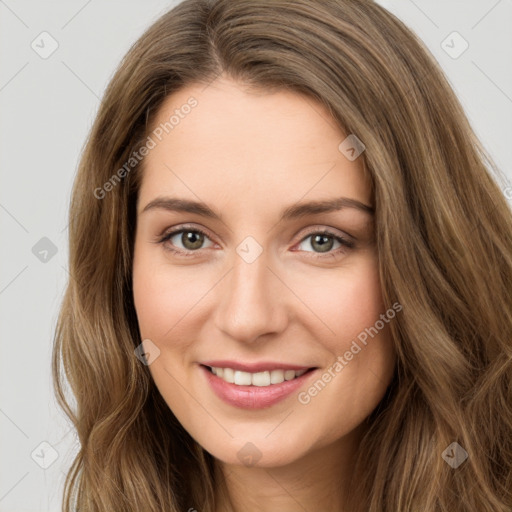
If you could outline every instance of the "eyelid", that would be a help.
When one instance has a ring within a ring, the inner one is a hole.
[[[299,241],[293,246],[296,247],[312,236],[317,235],[323,235],[332,238],[342,246],[334,250],[331,250],[324,253],[312,251],[300,251],[311,255],[307,257],[320,258],[329,258],[327,257],[336,258],[340,254],[353,249],[356,247],[355,238],[350,235],[339,234],[332,228],[328,228],[324,227],[320,228],[312,229],[304,234]]]
[[[305,237],[315,234],[325,233],[329,235],[334,237],[338,237],[342,238],[348,242],[353,242],[357,241],[357,238],[345,231],[319,224],[312,227],[307,227],[305,233],[299,241],[303,241]]]
[[[213,238],[205,228],[199,227],[195,225],[187,224],[181,224],[171,228],[166,228],[157,236],[156,243],[162,243],[172,237],[182,232],[188,231],[200,233],[209,239],[214,244]],[[198,251],[186,251],[189,252],[197,252],[201,250],[200,248]],[[179,252],[182,252],[181,248],[176,250]]]
[[[355,241],[358,239],[347,232],[342,231],[336,228],[327,227],[326,225],[319,224],[306,228],[306,231],[299,240],[299,243],[303,241],[305,237],[315,234],[325,233],[331,236],[338,236],[348,241]],[[196,226],[195,224],[190,224],[186,223],[184,224],[180,224],[170,229],[167,227],[160,232],[157,236],[160,238],[171,234],[176,234],[181,231],[187,229],[199,232],[211,239],[213,238],[205,228]]]
[[[180,231],[184,230],[197,231],[203,233],[211,238],[206,228],[200,227],[192,223],[187,223],[183,224],[179,224],[170,228],[168,226],[163,229],[157,236],[162,237],[167,235],[171,233],[175,234]]]
[[[356,238],[349,234],[333,228],[327,227],[324,225],[317,225],[312,227],[308,227],[307,230],[294,245],[294,247],[301,244],[308,238],[313,235],[325,235],[333,238],[343,246],[337,249],[324,253],[320,253],[312,251],[293,251],[300,252],[310,253],[312,258],[318,258],[335,257],[341,252],[353,249],[355,245]],[[180,224],[170,229],[166,228],[157,238],[155,242],[163,244],[175,235],[185,231],[192,231],[200,233],[206,237],[215,244],[207,230],[192,224]],[[195,254],[201,252],[202,248],[195,251],[167,247],[165,249],[183,256],[195,256]]]

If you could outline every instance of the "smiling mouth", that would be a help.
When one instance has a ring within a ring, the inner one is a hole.
[[[247,386],[266,387],[275,385],[298,378],[305,374],[317,369],[315,368],[304,369],[298,370],[291,370],[279,369],[256,372],[255,373],[237,370],[230,368],[213,367],[201,365],[219,378],[228,383],[243,386]]]

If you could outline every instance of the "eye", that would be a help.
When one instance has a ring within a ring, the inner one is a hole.
[[[203,248],[203,245],[206,239],[211,241],[205,232],[197,228],[189,228],[181,226],[181,227],[167,233],[156,242],[163,244],[165,249],[176,253],[180,253],[184,256],[193,256],[193,253]]]
[[[329,256],[333,256],[337,253],[342,253],[355,247],[354,242],[340,235],[327,230],[322,230],[313,232],[308,235],[300,242],[299,247],[303,244],[309,245],[315,253],[315,257],[322,257],[322,254],[328,254]],[[333,247],[337,242],[339,245],[334,252],[332,251]],[[298,249],[302,251],[306,249]],[[306,243],[309,239],[310,241]]]
[[[168,232],[155,242],[164,245],[164,249],[182,256],[187,257],[194,256],[201,249],[214,245],[208,235],[201,229],[194,227],[179,226],[179,227]],[[298,246],[301,251],[314,253],[311,257],[335,257],[337,254],[344,253],[355,247],[355,243],[351,240],[331,231],[325,229],[312,232],[302,239]],[[300,247],[304,244],[314,250],[311,251]],[[205,240],[211,241],[209,245],[204,246]],[[333,247],[338,243],[338,247]]]

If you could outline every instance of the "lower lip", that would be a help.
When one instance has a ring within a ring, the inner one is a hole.
[[[285,399],[301,387],[305,382],[317,370],[310,370],[299,377],[281,383],[263,387],[249,385],[238,385],[227,382],[213,374],[209,369],[201,365],[200,368],[204,374],[209,384],[216,395],[225,402],[236,407],[246,409],[261,409],[269,407]]]

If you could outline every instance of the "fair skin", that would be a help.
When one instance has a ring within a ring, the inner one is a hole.
[[[188,433],[215,458],[226,481],[226,493],[219,491],[219,512],[344,510],[344,500],[359,442],[367,427],[364,421],[380,402],[393,375],[395,357],[388,324],[307,404],[298,401],[299,392],[307,391],[350,346],[354,339],[385,312],[378,275],[378,258],[373,238],[373,216],[370,212],[346,204],[341,210],[279,220],[283,209],[303,203],[345,197],[372,208],[369,180],[364,175],[362,157],[350,162],[337,148],[345,136],[319,103],[291,91],[257,93],[223,76],[208,86],[192,85],[170,96],[159,110],[154,126],[165,122],[192,95],[199,103],[145,158],[143,176],[138,198],[133,271],[133,293],[142,340],[150,339],[161,353],[148,367],[163,398]],[[274,361],[314,368],[297,391],[269,407],[251,410],[223,402],[212,390],[199,363],[213,359],[250,362]],[[172,197],[205,203],[223,219],[157,207],[144,209],[154,198]],[[236,249],[250,235],[263,252],[248,264]],[[252,464],[245,464],[237,454],[249,442],[256,447],[260,457]],[[163,243],[155,243],[170,231],[185,224],[186,228]],[[314,234],[326,229],[334,234],[323,239]],[[335,236],[354,242],[351,248],[341,244]],[[194,229],[207,232],[203,239]],[[183,252],[174,254],[165,247]]]

